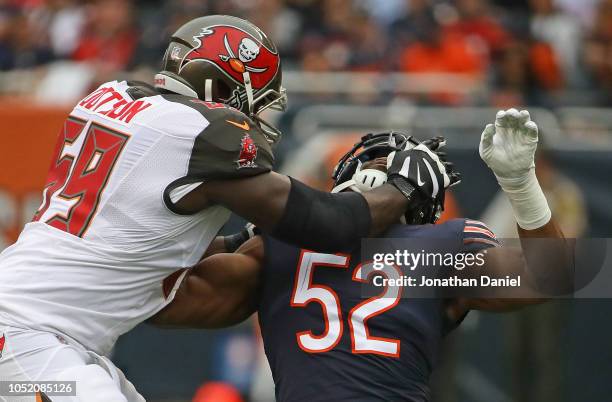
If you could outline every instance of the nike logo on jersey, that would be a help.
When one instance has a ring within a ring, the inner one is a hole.
[[[420,173],[420,168],[418,164],[417,165],[417,182],[418,186],[422,186],[426,183],[425,182],[421,180]]]
[[[247,121],[245,121],[241,124],[237,122],[229,120],[227,120],[225,121],[237,127],[247,131],[250,130],[250,127]]]

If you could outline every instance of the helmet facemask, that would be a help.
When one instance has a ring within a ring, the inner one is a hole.
[[[273,144],[279,141],[282,135],[280,130],[262,118],[260,114],[266,110],[272,110],[282,112],[286,111],[287,105],[287,96],[285,88],[280,86],[278,91],[270,88],[255,92],[252,88],[249,71],[243,72],[244,87],[243,91],[239,86],[235,88],[230,98],[225,99],[221,99],[221,102],[244,111],[244,106],[246,102],[247,115],[255,121],[261,128],[268,142]]]
[[[362,138],[360,142],[356,143],[353,148],[342,157],[334,170],[333,178],[335,183],[332,193],[350,190],[358,192],[369,191],[386,183],[386,173],[376,169],[363,169],[362,167],[365,162],[384,157],[385,158],[392,152],[411,148],[420,144],[413,136],[399,132],[368,134]],[[440,191],[436,198],[419,204],[411,203],[401,220],[405,224],[419,224],[436,223],[444,209],[444,199],[445,191]]]

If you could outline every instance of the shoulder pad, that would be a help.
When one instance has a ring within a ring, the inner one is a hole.
[[[464,219],[464,224],[462,230],[463,243],[465,248],[473,251],[477,251],[486,248],[495,247],[499,247],[500,244],[495,234],[489,229],[487,225],[480,221],[468,219]]]
[[[205,117],[208,123],[195,139],[191,152],[187,175],[172,183],[166,188],[164,198],[169,208],[174,208],[169,198],[170,191],[187,184],[203,182],[210,180],[222,180],[244,178],[269,172],[273,169],[274,157],[272,149],[260,127],[251,119],[243,113],[226,105],[203,102],[196,99],[180,96],[181,103],[185,104],[198,111]]]
[[[242,112],[226,104],[214,102],[208,102],[195,98],[178,94],[162,94],[162,97],[168,101],[182,104],[198,112],[209,121],[229,115],[240,115],[246,117]]]
[[[138,81],[127,81],[126,83],[129,87],[126,91],[131,98],[135,100],[145,97],[160,95],[160,93],[152,86],[144,82]]]
[[[206,179],[226,179],[252,176],[272,170],[274,159],[272,149],[260,127],[251,119],[236,109],[226,109],[216,114],[213,119],[209,119],[209,125],[196,137],[189,171]]]

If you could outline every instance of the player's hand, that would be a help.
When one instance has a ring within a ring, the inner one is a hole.
[[[446,139],[442,136],[437,136],[430,139],[423,141],[421,144],[425,145],[429,149],[436,154],[444,166],[446,172],[450,179],[449,187],[453,186],[460,183],[461,179],[461,174],[455,170],[453,163],[448,161],[446,152],[444,152],[442,148],[446,146]]]
[[[225,249],[226,252],[231,253],[235,252],[241,245],[255,236],[262,232],[253,224],[249,222],[245,226],[241,231],[235,234],[224,237]]]
[[[535,166],[534,159],[538,141],[538,127],[530,118],[529,112],[525,110],[519,111],[515,109],[510,109],[506,111],[498,111],[494,124],[487,125],[482,134],[479,148],[479,152],[482,159],[494,173],[499,180],[523,180]]]
[[[415,198],[417,191],[421,197],[430,198],[435,198],[441,195],[446,188],[459,182],[460,178],[459,173],[453,172],[449,175],[444,164],[436,154],[424,144],[419,144],[418,146],[390,153],[387,158],[387,168],[388,182],[395,186],[406,196],[411,199]]]
[[[551,212],[544,194],[538,182],[535,172],[535,153],[538,141],[538,126],[530,120],[530,114],[524,110],[520,112],[515,109],[497,112],[495,125],[488,124],[482,134],[479,150],[480,156],[493,172],[502,189],[506,194],[512,206],[518,225],[525,230],[532,230],[540,228],[550,221]]]

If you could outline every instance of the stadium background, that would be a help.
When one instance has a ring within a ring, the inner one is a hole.
[[[0,0],[0,250],[13,242],[38,205],[55,137],[72,103],[103,81],[120,78],[151,81],[170,34],[185,21],[204,14],[221,13],[245,17],[267,31],[280,47],[290,102],[288,113],[268,116],[281,126],[286,135],[277,152],[279,169],[323,188],[329,188],[329,172],[343,151],[364,132],[396,128],[424,137],[442,134],[449,138],[449,153],[464,174],[464,182],[453,191],[445,217],[462,216],[484,219],[501,237],[513,235],[512,216],[492,177],[476,154],[480,132],[500,108],[528,106],[541,128],[544,143],[538,157],[540,180],[568,236],[609,237],[612,230],[612,188],[609,176],[612,166],[612,0],[209,0],[147,1]],[[447,342],[444,363],[434,377],[436,402],[521,401],[532,402],[609,401],[612,394],[612,348],[609,341],[611,304],[606,299],[556,302],[505,316],[473,313]],[[113,358],[150,401],[269,401],[273,398],[252,322],[224,331],[159,330],[144,325],[120,339]],[[242,222],[234,218],[224,230],[235,231]]]

